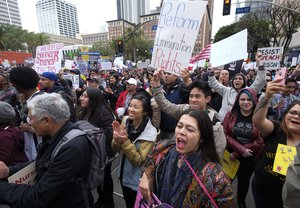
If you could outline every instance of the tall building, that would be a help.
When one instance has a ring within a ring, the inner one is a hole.
[[[118,0],[116,1],[117,5],[117,18],[119,19],[123,19],[129,22],[137,24],[138,23],[140,23],[140,16],[145,15],[150,13],[150,0]]]
[[[69,3],[62,0],[38,0],[36,6],[38,21],[39,28],[40,32],[43,32],[58,35],[64,35],[68,37],[73,37],[74,39],[79,32],[79,26],[77,14],[77,9],[75,5]]]
[[[22,26],[20,16],[18,4],[18,1],[16,0],[0,0],[0,23],[9,24],[11,25]]]

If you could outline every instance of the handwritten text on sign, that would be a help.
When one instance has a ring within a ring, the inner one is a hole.
[[[155,68],[162,68],[170,73],[179,75],[181,69],[188,67],[189,62],[194,46],[202,19],[203,15],[205,11],[207,2],[205,1],[181,1],[165,0],[160,13],[160,17],[157,29],[151,63],[151,66]]]
[[[273,171],[280,174],[285,175],[286,175],[288,166],[294,161],[294,156],[297,154],[296,147],[284,145],[282,144],[278,144],[273,167]]]
[[[256,51],[262,53],[262,61],[261,61],[264,65],[265,69],[270,70],[275,70],[280,68],[280,61],[282,56],[283,50],[283,48],[281,47],[270,47],[266,48],[260,48]]]
[[[21,184],[33,185],[34,184],[34,180],[36,175],[36,162],[34,161],[13,175],[8,178],[8,182],[10,183]]]
[[[39,73],[40,74],[44,72],[49,72],[47,71],[58,73],[61,67],[62,51],[62,50],[64,46],[62,43],[58,43],[56,44],[46,45],[42,46],[38,46],[37,49],[35,63],[34,67],[38,74]]]

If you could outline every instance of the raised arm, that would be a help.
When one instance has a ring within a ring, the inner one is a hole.
[[[280,93],[284,91],[285,90],[285,86],[279,83],[283,80],[282,79],[278,79],[268,83],[264,97],[260,100],[255,109],[253,117],[253,121],[256,126],[260,131],[262,136],[265,137],[267,136],[273,131],[274,127],[273,123],[269,120],[266,118],[270,101],[272,97],[275,93]]]
[[[248,88],[252,88],[255,92],[259,93],[258,92],[267,84],[266,79],[266,72],[263,65],[261,65],[262,54],[258,52],[256,55],[256,65],[258,66],[257,69],[257,75],[254,81],[250,87]]]
[[[209,80],[209,86],[214,90],[220,95],[223,97],[225,93],[229,88],[228,88],[219,82],[214,75],[214,70],[212,69],[210,69],[208,80]]]

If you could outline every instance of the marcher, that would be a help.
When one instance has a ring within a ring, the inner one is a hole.
[[[35,184],[31,186],[26,184],[13,184],[3,180],[0,181],[0,201],[13,207],[20,208],[31,208],[35,207],[56,208],[85,208],[85,200],[83,196],[83,191],[87,192],[87,200],[91,205],[92,201],[92,196],[89,190],[83,190],[80,180],[75,179],[86,179],[90,169],[90,155],[91,147],[87,138],[85,135],[78,136],[62,146],[54,158],[50,158],[56,146],[71,129],[77,128],[74,124],[69,122],[70,112],[66,102],[58,93],[52,93],[35,96],[28,104],[29,109],[28,122],[35,131],[37,135],[43,137],[43,141],[40,146],[36,161],[36,168],[37,174],[35,180]],[[4,179],[13,174],[27,164],[16,165],[8,168],[3,162],[0,162],[0,178]]]
[[[128,118],[124,122],[125,126],[121,126],[117,121],[114,121],[113,126],[114,135],[112,144],[113,150],[123,152],[123,157],[121,158],[120,171],[120,179],[124,197],[126,203],[126,207],[130,208],[134,207],[135,200],[141,174],[141,167],[145,161],[146,157],[153,147],[158,133],[157,129],[153,125],[150,118],[151,116],[151,106],[149,98],[142,94],[137,94],[132,97],[128,110]]]
[[[152,168],[151,159],[146,162],[144,166],[144,173],[140,185],[140,189],[144,197],[149,201],[151,197],[152,190],[161,201],[175,207],[214,207],[213,203],[207,194],[205,194],[203,189],[199,184],[188,165],[184,159],[188,161],[211,197],[219,208],[232,207],[234,203],[234,195],[230,180],[222,170],[219,164],[219,159],[215,149],[215,145],[213,135],[212,124],[208,116],[204,111],[194,110],[187,110],[181,116],[175,130],[175,138],[176,144],[170,145],[166,148],[162,146],[158,145],[151,152],[149,158],[155,157],[157,165],[154,171]],[[157,181],[153,190],[151,188],[154,181]]]
[[[264,138],[265,146],[261,157],[256,166],[252,183],[252,190],[256,207],[257,208],[263,208],[267,207],[278,208],[283,208],[282,195],[282,187],[286,177],[273,171],[274,160],[278,144],[282,144],[290,146],[296,146],[300,141],[300,119],[299,115],[300,109],[300,102],[296,101],[289,105],[282,118],[281,126],[277,121],[267,119],[267,113],[270,101],[275,93],[285,92],[286,86],[280,83],[283,79],[278,79],[268,83],[265,94],[258,104],[254,112],[253,121],[256,126],[260,131],[261,134]]]
[[[8,103],[1,101],[0,102],[0,144],[1,142],[0,149],[0,161],[3,161],[7,166],[12,165],[19,163],[27,162],[27,159],[24,150],[24,139],[23,135],[19,130],[14,124],[15,112],[14,108]]]
[[[104,132],[106,139],[107,152],[109,157],[113,157],[114,155],[111,148],[111,143],[113,134],[112,127],[113,119],[114,121],[113,113],[100,90],[97,88],[92,87],[88,87],[83,93],[79,99],[80,101],[80,106],[78,116],[78,120],[87,120],[96,127],[100,128]],[[100,207],[114,208],[113,191],[113,182],[111,174],[111,163],[106,165],[105,170],[104,182],[103,186],[97,188],[98,195],[98,199],[96,203],[95,208]]]
[[[255,108],[257,101],[257,96],[255,92],[249,88],[246,88],[241,90],[237,96],[235,103],[231,111],[227,113],[222,124],[223,124],[224,130],[226,136],[227,144],[227,149],[231,154],[230,160],[234,160],[239,159],[240,165],[237,174],[237,178],[238,182],[237,187],[237,196],[238,204],[239,208],[246,208],[245,199],[247,195],[251,176],[254,171],[257,161],[260,155],[261,151],[263,147],[263,141],[260,135],[259,131],[255,126],[252,121],[253,112]]]

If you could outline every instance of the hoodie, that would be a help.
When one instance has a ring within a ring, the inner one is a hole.
[[[227,113],[222,124],[223,124],[224,130],[226,136],[227,144],[227,148],[229,148],[234,153],[236,157],[238,156],[242,156],[246,149],[251,149],[254,153],[254,158],[258,159],[258,158],[263,147],[264,142],[260,135],[258,128],[256,128],[252,120],[252,127],[251,125],[252,131],[251,138],[249,143],[243,144],[234,138],[233,131],[235,129],[235,125],[239,116],[243,116],[238,112],[240,112],[239,99],[240,95],[243,93],[247,94],[249,96],[253,103],[252,112],[254,111],[256,105],[258,100],[257,99],[256,93],[253,89],[245,88],[241,90],[240,91],[236,97],[236,98],[235,102],[231,111]],[[252,118],[252,114],[250,115]],[[241,130],[242,132],[242,128],[241,126]]]

